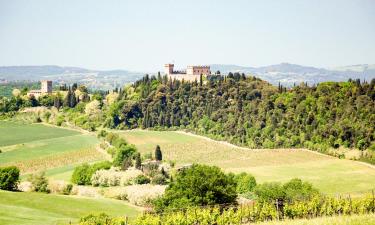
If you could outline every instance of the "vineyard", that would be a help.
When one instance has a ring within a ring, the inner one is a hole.
[[[360,194],[370,191],[375,185],[375,169],[354,161],[336,158],[309,151],[296,149],[245,149],[232,146],[220,142],[216,142],[202,137],[194,136],[172,131],[155,131],[135,130],[118,132],[131,143],[135,144],[139,151],[143,154],[152,152],[155,145],[159,144],[161,146],[165,160],[170,160],[175,161],[177,166],[192,163],[199,163],[218,166],[229,172],[248,172],[255,176],[256,180],[261,183],[273,181],[284,182],[294,178],[299,178],[305,181],[309,181],[316,187],[324,193],[329,194]]]
[[[174,224],[185,225],[193,224],[200,225],[206,225],[215,224],[219,225],[234,224],[247,224],[268,221],[276,221],[294,219],[310,219],[318,217],[351,215],[356,214],[367,214],[375,212],[375,198],[373,194],[365,197],[351,199],[350,196],[346,198],[320,197],[316,197],[310,200],[287,203],[277,202],[259,202],[244,206],[231,206],[223,205],[195,208],[179,209],[174,211],[158,214],[145,213],[134,221],[134,225],[140,225],[144,224],[153,225],[176,225]]]

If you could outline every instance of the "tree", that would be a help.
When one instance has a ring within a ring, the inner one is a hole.
[[[233,176],[227,175],[222,172],[221,169],[215,166],[211,166],[195,164],[191,167],[183,170],[176,175],[174,182],[170,183],[166,190],[164,195],[155,202],[155,210],[160,211],[166,210],[169,208],[178,208],[190,206],[198,206],[229,203],[234,204],[237,196],[236,189],[236,183]]]
[[[140,153],[138,151],[135,155],[135,168],[137,169],[141,169],[142,164],[141,157]]]
[[[118,149],[114,158],[113,162],[114,166],[121,166],[124,160],[129,158],[130,159],[137,150],[136,149],[134,145],[127,145]]]
[[[255,180],[254,176],[251,175],[243,172],[235,176],[236,184],[237,182],[237,187],[236,189],[237,193],[243,194],[251,192],[255,188],[256,184],[256,180]]]
[[[8,167],[0,168],[0,189],[5,190],[12,191],[17,190],[17,186],[19,181],[20,170],[16,167],[14,166],[10,166]]]
[[[162,161],[162,153],[159,145],[157,145],[155,151],[155,160],[160,161]]]

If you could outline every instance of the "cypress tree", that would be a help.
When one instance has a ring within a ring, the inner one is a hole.
[[[158,161],[162,161],[162,153],[159,145],[157,145],[155,151],[155,159]]]

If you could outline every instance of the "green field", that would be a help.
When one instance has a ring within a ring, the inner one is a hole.
[[[163,132],[138,130],[118,132],[131,143],[135,144],[141,153],[153,152],[158,143],[161,147],[165,160],[176,160],[177,166],[190,163],[202,163],[212,165],[216,165],[228,171],[237,172],[245,171],[254,175],[259,183],[270,181],[277,181],[284,182],[296,177],[310,182],[324,193],[331,194],[359,194],[364,192],[368,192],[375,188],[375,169],[355,161],[340,159],[303,150],[284,149],[270,150],[254,150],[238,148],[221,143],[208,140],[203,138],[170,131]]]
[[[0,147],[25,143],[37,140],[56,138],[77,135],[81,134],[76,131],[65,129],[56,128],[51,126],[47,126],[40,124],[27,124],[11,122],[4,121],[0,121]]]
[[[133,217],[139,213],[139,210],[119,200],[105,199],[96,199],[79,197],[48,194],[13,192],[0,191],[0,224],[4,225],[9,224],[69,224],[69,222],[78,222],[79,218],[88,214],[102,212],[115,216],[124,216]]]
[[[70,176],[75,166],[81,163],[101,160],[104,158],[102,153],[98,152],[95,147],[99,140],[94,135],[86,134],[77,131],[39,124],[25,124],[12,122],[0,121],[0,148],[2,152],[0,155],[0,166],[17,165],[21,170],[22,174],[25,174],[43,170],[47,172],[47,176],[57,179],[70,180]]]

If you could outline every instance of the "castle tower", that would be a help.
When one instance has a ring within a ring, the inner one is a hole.
[[[42,81],[41,82],[41,92],[44,93],[52,93],[52,81],[44,80]]]
[[[173,74],[174,66],[174,64],[165,64],[164,67],[165,72],[167,75],[172,74]]]

